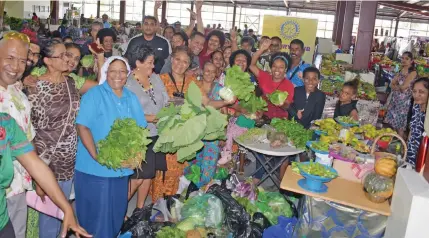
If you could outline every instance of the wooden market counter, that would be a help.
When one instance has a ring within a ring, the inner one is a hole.
[[[303,189],[297,184],[298,180],[302,179],[303,177],[293,172],[291,166],[288,166],[287,170],[284,176],[280,186],[282,189],[309,196],[323,199],[344,205],[387,216],[391,215],[390,214],[390,206],[388,202],[380,203],[373,203],[366,197],[361,184],[343,179],[339,177],[326,184],[328,188],[327,193],[313,193]]]

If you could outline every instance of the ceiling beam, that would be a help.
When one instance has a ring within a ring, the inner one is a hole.
[[[429,8],[428,6],[424,6],[413,4],[406,3],[402,2],[386,1],[381,1],[378,3],[392,8],[397,7],[399,10],[399,8],[412,11],[420,11],[424,10],[429,12]]]
[[[288,0],[284,0],[284,5],[285,3],[286,8],[289,8]]]
[[[407,14],[407,11],[403,11],[399,16],[399,18],[400,18]]]
[[[382,2],[383,5],[387,7],[399,10],[406,11],[410,13],[412,13],[429,17],[429,11],[425,12],[422,12],[423,9],[424,11],[426,7],[420,7],[422,8],[417,10],[404,7],[400,6],[395,3],[386,2]]]

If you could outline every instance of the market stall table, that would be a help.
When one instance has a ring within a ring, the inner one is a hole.
[[[373,203],[365,196],[362,185],[359,183],[353,182],[343,179],[339,177],[326,184],[328,188],[327,193],[313,193],[309,191],[303,189],[298,185],[297,181],[303,178],[301,175],[295,174],[290,166],[287,169],[280,186],[282,189],[309,196],[323,199],[347,206],[360,209],[367,211],[372,212],[383,215],[388,216],[390,215],[390,206],[388,202],[380,203]]]
[[[238,140],[234,140],[239,144],[249,150],[260,163],[261,163],[262,167],[258,169],[256,169],[252,176],[257,173],[260,169],[264,169],[266,173],[257,185],[259,185],[268,178],[270,178],[276,186],[280,189],[280,180],[276,173],[275,173],[277,169],[281,166],[283,162],[287,160],[289,156],[300,154],[305,151],[289,146],[285,146],[277,148],[271,148],[269,143],[244,143]],[[272,161],[278,162],[273,165]]]

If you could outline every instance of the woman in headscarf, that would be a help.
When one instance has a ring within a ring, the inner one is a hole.
[[[168,104],[169,97],[167,93],[164,85],[159,76],[153,72],[155,57],[154,51],[148,46],[142,45],[133,49],[133,51],[127,51],[124,56],[129,62],[132,72],[128,78],[125,87],[131,91],[137,96],[144,111],[151,137],[152,142],[148,147],[146,154],[146,162],[141,164],[141,168],[137,169],[131,177],[128,200],[132,197],[136,191],[138,195],[136,207],[141,208],[143,207],[156,171],[166,171],[167,169],[165,154],[160,152],[157,153],[153,151],[153,147],[158,138],[158,134],[156,126],[156,114],[164,107]]]
[[[66,49],[63,43],[53,40],[46,43],[42,50],[43,60],[47,68],[47,73],[39,77],[35,87],[28,88],[28,98],[32,106],[31,117],[36,133],[33,142],[41,159],[47,163],[53,172],[60,186],[66,197],[70,196],[74,174],[74,170],[77,140],[77,132],[75,126],[75,120],[79,106],[79,93],[75,85],[74,80],[69,77],[64,75],[68,69],[68,63],[71,59],[71,55]],[[39,212],[39,237],[57,237],[61,226],[61,221],[45,214]],[[39,196],[45,196],[43,191],[36,185],[36,190]]]
[[[76,120],[77,128],[79,135],[76,163],[75,185],[76,205],[76,211],[78,219],[82,226],[96,237],[117,237],[127,210],[128,192],[128,176],[134,173],[131,169],[124,168],[116,170],[110,169],[97,162],[97,151],[96,144],[101,140],[105,139],[111,129],[112,124],[116,119],[133,118],[139,126],[146,127],[147,123],[139,100],[134,93],[124,87],[130,72],[130,67],[124,58],[113,56],[108,59],[102,67],[100,85],[91,89],[83,96],[80,110]]]

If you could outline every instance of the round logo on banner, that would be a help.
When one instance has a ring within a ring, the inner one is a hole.
[[[288,20],[283,23],[280,28],[280,34],[281,34],[283,38],[290,40],[295,39],[295,37],[299,34],[300,30],[299,25],[296,21],[292,20]]]

